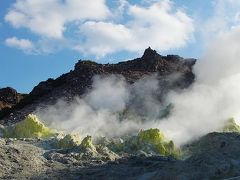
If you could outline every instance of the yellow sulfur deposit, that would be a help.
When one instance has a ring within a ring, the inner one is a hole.
[[[79,135],[75,134],[68,134],[66,135],[61,139],[58,141],[57,146],[59,148],[71,148],[79,146],[81,143],[81,139]]]
[[[6,127],[4,130],[3,137],[12,138],[47,138],[52,136],[55,135],[56,132],[54,130],[47,127],[41,122],[39,120],[37,116],[32,114],[29,114],[23,121],[19,122],[12,126]]]
[[[92,137],[90,136],[86,136],[82,141],[80,145],[82,148],[86,148],[95,149],[94,145],[93,144]]]
[[[110,149],[111,151],[115,152],[115,153],[124,151],[124,148],[125,144],[123,139],[119,138],[113,138],[109,139],[105,137],[100,137],[99,139],[98,137],[96,144],[99,146],[106,147]]]
[[[225,124],[223,128],[223,132],[240,132],[240,126],[235,122],[234,118],[230,118]]]
[[[148,154],[157,154],[165,156],[170,156],[179,157],[181,153],[179,149],[175,148],[174,143],[171,141],[166,140],[163,133],[159,129],[155,129],[141,130],[137,136],[133,136],[125,137],[125,139],[118,138],[109,140],[105,138],[102,139],[98,145],[94,146],[92,136],[87,136],[81,141],[80,135],[74,134],[62,134],[54,130],[47,127],[40,121],[36,115],[29,114],[23,121],[19,122],[12,126],[6,127],[0,127],[0,132],[3,137],[12,138],[46,138],[53,137],[57,138],[57,141],[53,141],[57,148],[78,148],[82,152],[87,152],[94,156],[98,157],[98,151],[108,151],[114,153],[127,153],[134,154],[143,152]],[[235,122],[232,120],[228,122],[235,127],[229,125],[224,127],[229,131],[235,128],[240,129],[238,125],[234,124]]]
[[[141,130],[138,135],[138,139],[140,146],[138,147],[142,147],[144,149],[151,149],[157,153],[161,155],[168,156],[168,155],[176,157],[179,157],[180,155],[180,150],[176,149],[174,145],[173,141],[167,141],[165,138],[163,133],[158,129],[150,129],[146,130]]]
[[[159,129],[151,129],[153,128],[146,130],[140,130],[139,134],[138,132],[138,137],[140,141],[147,142],[152,144],[156,144],[163,141],[164,139],[164,134],[162,132],[161,133]]]

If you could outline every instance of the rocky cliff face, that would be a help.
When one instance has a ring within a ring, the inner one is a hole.
[[[115,74],[123,76],[130,85],[137,80],[147,75],[158,74],[158,79],[163,81],[165,77],[174,74],[178,74],[179,76],[178,80],[173,83],[169,83],[166,79],[162,85],[167,89],[165,90],[176,88],[186,88],[193,82],[195,77],[192,71],[192,68],[196,61],[196,59],[185,59],[176,55],[172,55],[162,56],[149,47],[144,53],[142,57],[136,59],[118,63],[116,64],[100,64],[90,61],[78,61],[75,65],[74,70],[62,75],[56,79],[48,79],[47,81],[41,82],[23,99],[12,108],[0,112],[0,119],[2,119],[6,122],[15,122],[21,120],[28,114],[34,111],[38,107],[45,107],[46,105],[53,104],[60,98],[61,98],[69,102],[76,96],[80,96],[89,88],[91,88],[92,78],[96,75],[105,76]]]
[[[21,99],[23,99],[24,95],[19,93],[14,89],[9,87],[4,88],[0,89],[0,110],[10,108],[20,102]]]

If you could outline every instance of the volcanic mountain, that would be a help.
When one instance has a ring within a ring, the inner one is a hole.
[[[0,173],[0,179],[127,179],[240,179],[240,127],[232,118],[221,128],[190,141],[179,147],[175,145],[173,141],[165,137],[161,129],[153,128],[143,130],[139,125],[138,133],[114,137],[96,137],[92,138],[92,134],[85,136],[79,131],[81,137],[73,132],[66,134],[43,124],[34,113],[41,109],[47,108],[62,99],[67,103],[73,104],[77,97],[84,99],[95,87],[96,79],[106,91],[106,86],[103,82],[104,77],[120,77],[130,90],[138,91],[143,86],[135,86],[144,79],[144,83],[148,81],[148,77],[153,77],[159,87],[153,95],[161,106],[170,91],[180,91],[190,86],[196,80],[192,69],[197,59],[185,59],[176,55],[162,56],[148,47],[141,58],[113,64],[100,64],[90,61],[78,61],[73,70],[57,78],[41,82],[27,95],[23,95],[11,88],[0,89],[0,103],[4,105],[0,113],[0,118],[4,126],[0,124],[0,162],[1,166]],[[107,120],[101,123],[99,117],[92,124],[90,116],[85,117],[86,121],[80,121],[84,119],[79,116],[76,120],[81,122],[77,124],[83,128],[86,123],[97,127],[97,123],[109,126],[108,130],[116,131]],[[139,96],[134,96],[124,106],[123,111],[131,109],[131,101],[141,109],[141,101],[135,100]],[[120,122],[125,123],[120,117],[124,114],[119,111],[113,111]],[[65,103],[60,113],[68,110]],[[104,95],[100,102],[101,107],[106,98]],[[120,130],[125,126],[117,124],[116,128]],[[138,123],[142,121],[136,116],[134,122]],[[64,120],[69,124],[68,119],[63,115]],[[115,90],[106,95],[112,96]],[[102,80],[94,76],[103,76]],[[89,115],[94,111],[85,111]],[[60,119],[61,113],[57,119],[60,125]],[[150,109],[154,108],[150,102]],[[132,120],[129,115],[128,122]],[[140,95],[146,95],[145,91]],[[186,127],[186,131],[192,130]],[[97,94],[97,98],[102,95]]]
[[[157,77],[161,84],[163,91],[160,96],[162,96],[171,89],[181,88],[185,88],[192,84],[195,78],[192,68],[196,61],[196,59],[191,58],[185,59],[177,55],[171,55],[163,56],[159,54],[154,50],[149,47],[145,51],[142,57],[114,64],[99,64],[95,62],[87,60],[79,60],[75,65],[74,70],[62,75],[55,79],[49,79],[40,83],[27,95],[23,99],[19,98],[14,102],[10,102],[10,106],[1,110],[0,113],[0,119],[3,119],[2,123],[13,123],[22,120],[27,114],[34,112],[38,107],[43,108],[49,105],[56,103],[59,98],[69,102],[73,101],[74,97],[83,95],[85,91],[91,88],[91,86],[93,77],[97,75],[101,76],[116,75],[120,75],[124,77],[127,83],[132,84],[143,77],[148,75],[157,74]],[[169,82],[166,77],[174,74],[178,74],[178,78],[173,82]]]

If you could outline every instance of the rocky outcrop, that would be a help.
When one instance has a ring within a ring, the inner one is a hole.
[[[0,110],[4,109],[5,108],[10,108],[20,102],[21,99],[23,99],[24,95],[19,93],[14,89],[10,87],[8,87],[0,89]]]
[[[43,107],[49,104],[53,104],[60,98],[70,102],[75,96],[80,96],[89,88],[91,88],[92,78],[96,75],[102,75],[104,76],[114,74],[122,75],[129,84],[133,83],[144,76],[156,73],[161,81],[166,77],[173,74],[178,74],[179,76],[178,80],[173,83],[169,83],[166,79],[162,85],[167,89],[180,88],[186,88],[193,82],[195,77],[192,71],[192,68],[196,61],[196,59],[185,59],[176,55],[172,55],[162,56],[150,48],[150,47],[144,51],[143,57],[132,60],[116,63],[118,64],[99,64],[95,62],[79,60],[75,65],[74,70],[62,75],[56,79],[49,79],[46,81],[41,82],[23,99],[12,108],[5,111],[0,112],[0,119],[4,119],[5,122],[15,122],[21,120],[28,114],[34,111],[38,107]]]

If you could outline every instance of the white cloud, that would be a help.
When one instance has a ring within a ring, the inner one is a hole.
[[[133,5],[128,4],[128,14],[132,19],[123,24],[119,24],[106,22],[86,22],[80,26],[80,35],[85,36],[84,41],[75,48],[84,53],[95,54],[99,56],[103,56],[109,53],[113,53],[117,51],[121,51],[124,50],[134,52],[140,52],[146,48],[146,47],[150,46],[157,50],[162,51],[168,50],[172,48],[178,48],[183,46],[190,41],[192,34],[194,30],[192,19],[186,15],[183,11],[179,10],[174,11],[171,2],[167,0],[158,3],[154,3],[148,7],[144,7]]]
[[[5,42],[7,46],[16,48],[22,50],[27,53],[29,53],[33,52],[34,48],[34,46],[32,42],[30,40],[26,39],[19,39],[15,37],[10,37],[12,38],[7,38],[5,41]]]
[[[75,47],[75,49],[83,53],[88,54],[94,54],[98,56],[103,56],[109,53],[111,53],[120,50],[130,50],[135,47],[133,47],[128,44],[129,42],[134,41],[131,31],[123,25],[103,22],[87,22],[82,25],[81,26],[81,35],[82,35],[87,38],[85,41]]]
[[[175,48],[183,46],[189,40],[194,29],[191,18],[190,18],[183,12],[179,10],[175,12],[172,11],[172,4],[168,1],[163,1],[160,3],[156,3],[152,5],[148,8],[144,8],[136,6],[130,7],[130,14],[135,18],[129,22],[130,29],[133,29],[135,36],[139,39],[141,44],[145,43],[145,45],[151,45],[157,49],[162,50],[166,50],[171,48]]]
[[[213,15],[206,20],[204,20],[203,24],[200,25],[202,30],[202,33],[207,43],[215,38],[215,36],[220,34],[221,33],[229,31],[232,27],[237,26],[240,24],[240,20],[239,16],[240,12],[240,1],[238,0],[214,0],[213,3]]]
[[[23,27],[27,28],[34,33],[43,36],[51,38],[62,38],[63,34],[67,27],[67,23],[70,23],[76,21],[81,21],[89,19],[97,20],[101,20],[107,18],[110,14],[110,12],[105,4],[105,0],[87,0],[89,1],[81,0],[67,0],[63,1],[57,0],[17,0],[5,17],[5,20],[13,25],[14,27],[19,28]]]
[[[175,8],[173,3],[169,0],[163,0],[159,2],[153,1],[149,1],[147,4],[140,1],[139,4],[132,5],[127,0],[119,0],[116,7],[107,7],[105,0],[67,0],[63,1],[57,0],[17,0],[6,15],[5,20],[16,28],[26,28],[35,34],[39,35],[39,39],[36,43],[39,50],[44,49],[39,42],[43,40],[51,44],[52,49],[59,49],[54,47],[54,43],[62,40],[66,42],[67,48],[74,49],[86,55],[94,55],[98,57],[102,57],[108,54],[124,51],[132,52],[136,53],[141,52],[148,46],[160,51],[165,51],[174,48],[180,48],[187,44],[191,39],[194,28],[192,19],[183,11]]]

